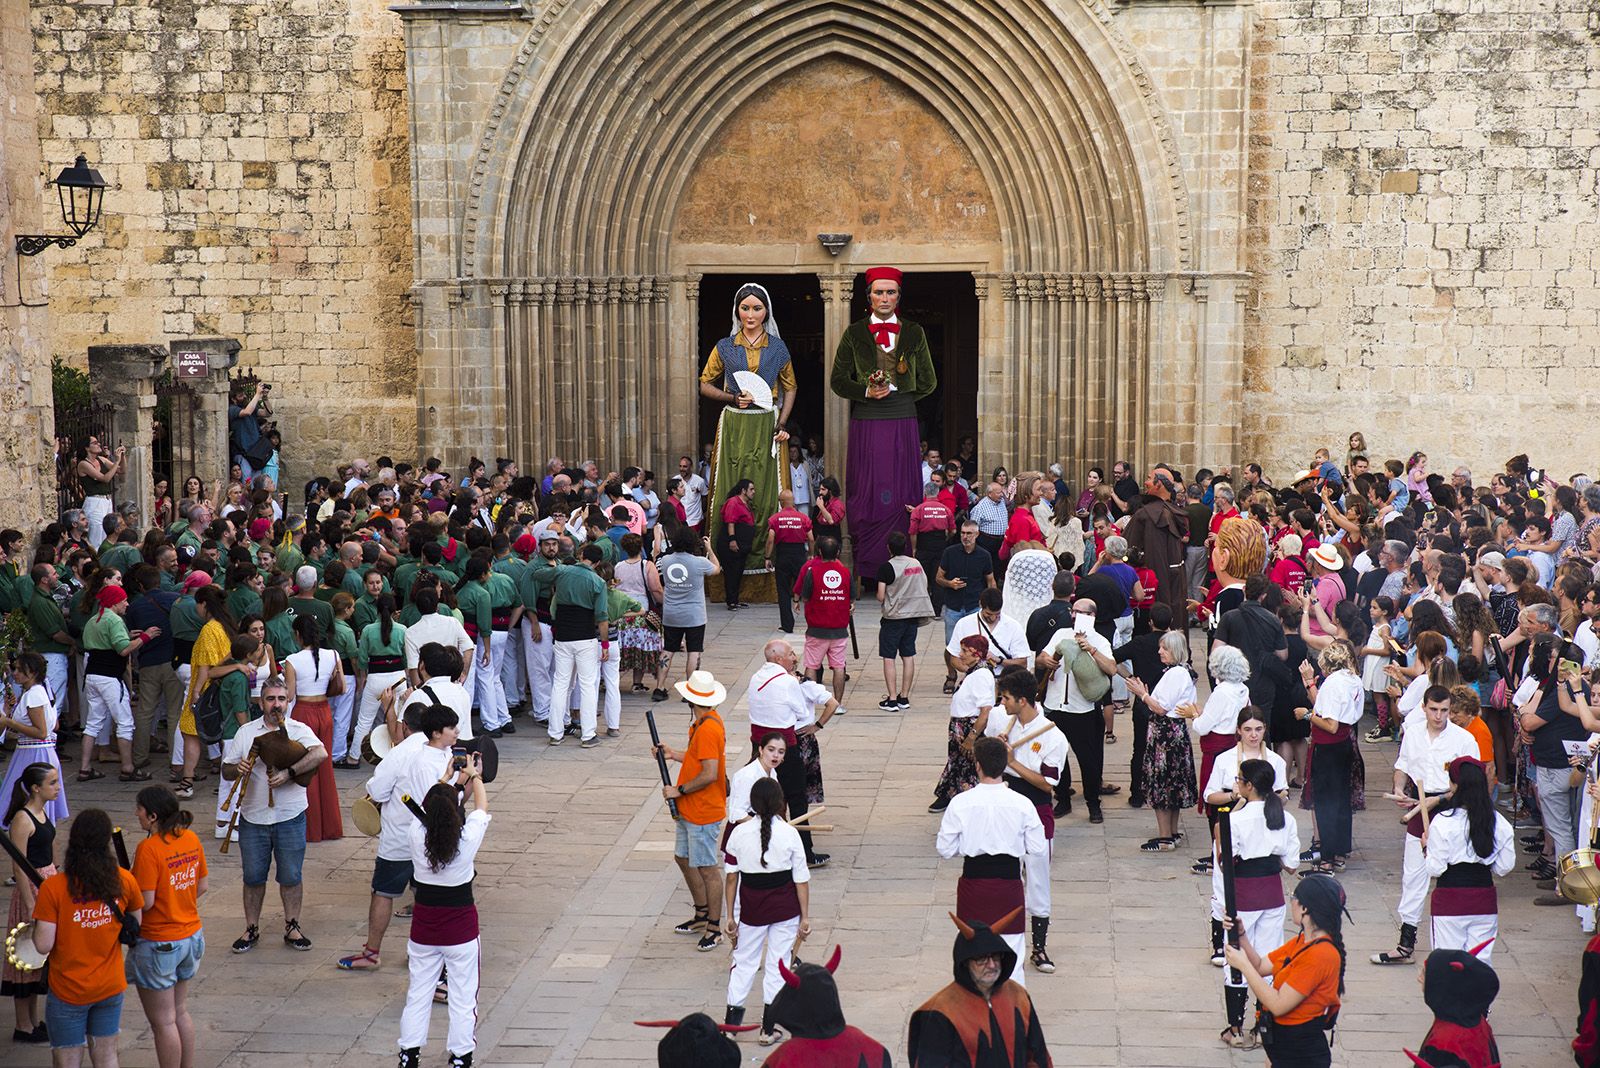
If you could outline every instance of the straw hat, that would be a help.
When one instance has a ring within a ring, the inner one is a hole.
[[[1343,569],[1343,560],[1339,553],[1331,544],[1321,544],[1309,554],[1309,558],[1317,563],[1330,572],[1336,572]]]
[[[682,698],[692,704],[707,707],[718,707],[726,698],[727,694],[723,685],[717,682],[711,672],[702,669],[694,672],[685,680],[676,684],[675,688]]]

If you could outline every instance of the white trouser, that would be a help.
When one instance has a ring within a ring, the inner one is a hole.
[[[108,728],[114,727],[117,738],[131,741],[133,734],[133,721],[129,692],[122,679],[99,675],[87,675],[85,682],[86,712],[84,730],[85,737],[99,739],[103,733],[109,742]]]
[[[1430,883],[1420,839],[1408,833],[1405,837],[1402,876],[1401,893],[1398,908],[1399,918],[1403,924],[1418,925]]]
[[[1593,933],[1596,928],[1596,906],[1576,905],[1575,910],[1580,922],[1581,928],[1585,933]],[[1578,827],[1586,829],[1591,826],[1591,815],[1594,803],[1586,789],[1580,792],[1580,802]],[[1587,845],[1587,839],[1583,837],[1584,831],[1580,830],[1580,844]]]
[[[738,942],[732,953],[732,964],[728,983],[726,1004],[733,1007],[742,1006],[765,959],[762,987],[763,1005],[770,1005],[784,985],[778,965],[781,960],[787,966],[798,933],[800,918],[795,917],[766,926],[740,925],[738,932]]]
[[[550,696],[553,680],[553,640],[551,629],[536,618],[524,618],[522,625],[523,649],[534,718],[542,722],[550,717],[551,706]],[[531,639],[535,632],[541,635],[541,640],[536,642]]]
[[[344,678],[344,693],[330,698],[334,751],[331,755],[331,759],[337,761],[345,759],[349,752],[349,742],[353,711],[357,695],[355,676],[346,674]]]
[[[1132,636],[1134,619],[1131,614],[1125,617],[1119,618],[1115,623],[1114,637],[1112,643],[1114,647],[1120,647],[1128,642]],[[1109,697],[1114,701],[1126,701],[1131,698],[1123,677],[1119,674],[1112,677],[1112,685]]]
[[[112,744],[112,736],[115,720],[109,716],[100,720],[97,729],[93,731],[88,730],[87,725],[89,720],[88,701],[89,703],[88,686],[89,675],[87,670],[88,658],[87,652],[80,652],[77,657],[77,670],[82,681],[83,707],[82,711],[84,731],[85,735],[94,737],[96,746],[107,747]],[[128,694],[129,706],[129,714],[131,717],[131,694]]]
[[[1024,963],[1029,959],[1030,953],[1027,944],[1027,933],[1005,934],[999,935],[1016,955],[1017,963],[1009,979],[1024,987],[1026,970]]]
[[[1284,939],[1284,927],[1287,910],[1285,905],[1269,909],[1252,911],[1240,911],[1238,915],[1242,934],[1253,947],[1282,945]],[[1233,982],[1233,969],[1224,967],[1222,971],[1224,985],[1242,987],[1248,986],[1241,974],[1237,983]]]
[[[1053,851],[1053,841],[1047,840],[1045,853],[1043,857],[1027,856],[1022,858],[1025,897],[1026,916],[1048,918],[1051,914],[1050,863]]]
[[[1482,943],[1497,938],[1498,926],[1498,913],[1492,914],[1440,916],[1435,914],[1431,918],[1431,946],[1433,950],[1449,949],[1469,952]],[[1494,946],[1492,942],[1475,955],[1486,964],[1490,963]]]
[[[465,671],[460,683],[463,688],[475,701],[479,659],[482,654],[475,642],[473,648],[465,657]]]
[[[599,639],[578,640],[554,642],[554,664],[552,688],[553,699],[556,703],[550,717],[548,734],[552,739],[561,737],[575,674],[582,736],[585,740],[594,737],[596,732],[597,691],[599,675]]]
[[[68,689],[70,682],[70,672],[68,655],[64,653],[47,653],[42,654],[46,664],[45,684],[59,713],[67,707]],[[173,710],[168,716],[175,717],[178,710]]]
[[[361,694],[356,717],[356,724],[350,747],[358,755],[361,751],[361,742],[370,733],[381,711],[380,698],[386,689],[405,678],[403,669],[369,674]]]
[[[445,1051],[454,1054],[474,1052],[479,978],[480,939],[469,942],[452,946],[423,945],[407,940],[409,984],[401,1021],[399,1042],[400,1048],[419,1048],[427,1044],[435,988],[443,969],[448,969],[448,1001],[449,1023]]]
[[[607,652],[607,657],[601,663],[601,674],[605,690],[604,703],[604,713],[607,729],[620,729],[621,694],[619,669],[620,661],[620,644],[613,641]]]
[[[105,539],[103,519],[110,514],[113,508],[112,498],[108,495],[85,497],[82,509],[88,521],[88,539],[90,547],[97,550]]]
[[[501,682],[506,698],[508,707],[521,704],[527,697],[527,677],[526,636],[524,624],[519,621],[516,627],[504,634],[507,641],[506,652],[502,659]]]
[[[503,667],[507,645],[508,632],[490,630],[486,636],[490,655],[490,665],[485,669],[481,664],[477,673],[475,697],[480,713],[480,722],[484,732],[502,727],[510,720],[507,701],[502,682]]]
[[[169,714],[169,722],[172,732],[169,757],[171,767],[181,767],[184,762],[184,747],[183,736],[179,727],[182,709],[181,707],[174,713]],[[191,664],[185,662],[179,664],[175,670],[186,696],[193,676]]]

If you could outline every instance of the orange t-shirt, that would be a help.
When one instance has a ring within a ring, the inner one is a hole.
[[[105,902],[80,902],[70,899],[65,872],[48,877],[39,889],[34,911],[34,920],[56,924],[56,942],[49,955],[48,984],[51,995],[73,1005],[89,1005],[121,993],[127,986],[119,937],[122,927]],[[126,913],[142,908],[142,896],[132,872],[119,868],[122,893],[117,905]]]
[[[1486,765],[1494,761],[1494,750],[1492,737],[1488,728],[1481,716],[1475,716],[1466,727],[1477,741],[1481,759]]]
[[[713,711],[691,728],[690,740],[686,750],[677,782],[680,786],[700,776],[703,761],[714,760],[718,762],[718,773],[710,784],[677,799],[678,815],[687,822],[697,825],[706,825],[725,820],[727,808],[727,790],[725,746],[725,725],[717,712]]]
[[[1340,1005],[1338,990],[1340,967],[1340,954],[1331,942],[1322,937],[1307,945],[1302,933],[1268,954],[1274,968],[1271,979],[1275,989],[1288,985],[1305,995],[1304,1000],[1287,1014],[1276,1018],[1278,1023],[1288,1025],[1305,1023],[1320,1017],[1326,1008]]]
[[[197,882],[208,874],[206,859],[200,840],[192,831],[186,829],[169,838],[154,833],[139,844],[134,857],[133,872],[141,891],[155,891],[154,902],[142,916],[141,936],[146,940],[162,942],[189,938],[202,928],[197,906]]]

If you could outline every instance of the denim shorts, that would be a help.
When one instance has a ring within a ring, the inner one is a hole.
[[[282,823],[259,825],[240,819],[238,826],[243,885],[256,886],[265,884],[271,864],[275,861],[277,881],[280,886],[291,887],[301,884],[306,842],[307,815],[305,811]]]
[[[61,1000],[52,993],[47,996],[45,1007],[45,1022],[48,1030],[52,1049],[72,1049],[86,1046],[89,1038],[107,1038],[116,1036],[120,1029],[120,1019],[124,998],[124,991],[89,1005],[76,1005]]]
[[[375,861],[371,887],[375,895],[392,899],[402,896],[410,883],[414,873],[412,860],[390,860],[378,856]]]
[[[898,656],[902,658],[912,658],[916,656],[916,642],[919,620],[915,618],[908,619],[885,619],[880,622],[879,637],[879,655],[882,660],[893,660]]]
[[[722,821],[702,825],[690,823],[682,818],[675,820],[675,856],[687,859],[690,865],[697,868],[720,867],[723,860],[720,844]]]
[[[178,940],[159,942],[141,938],[126,954],[126,977],[131,984],[142,990],[164,990],[172,988],[178,982],[193,979],[205,949],[203,931],[197,931],[194,935]]]

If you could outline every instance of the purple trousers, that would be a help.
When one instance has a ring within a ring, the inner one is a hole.
[[[890,559],[886,541],[891,531],[908,531],[909,508],[922,501],[919,425],[915,417],[892,420],[853,420],[850,425],[847,463],[846,514],[853,545],[853,571],[865,580],[875,578],[878,568]]]

